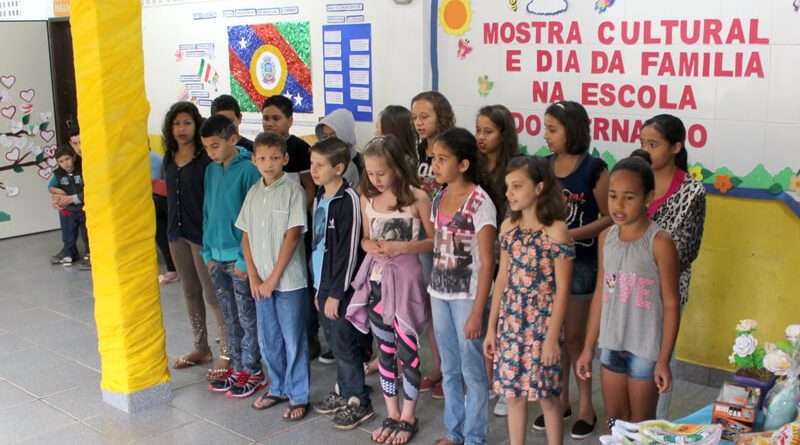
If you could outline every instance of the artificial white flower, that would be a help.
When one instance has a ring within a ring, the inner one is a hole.
[[[756,349],[758,344],[756,338],[749,334],[745,334],[737,337],[734,343],[733,352],[740,357],[746,357],[753,353]]]
[[[778,376],[785,376],[789,375],[791,367],[791,361],[788,355],[783,350],[776,349],[766,354],[763,360],[763,364],[764,368]]]
[[[19,193],[19,188],[15,186],[5,186],[5,191],[8,197],[14,197],[18,195]]]
[[[794,345],[798,345],[800,342],[800,324],[795,324],[787,326],[785,330],[785,335],[787,339]]]
[[[757,321],[750,319],[744,319],[740,320],[736,326],[736,330],[742,332],[747,332],[755,330],[757,326]]]

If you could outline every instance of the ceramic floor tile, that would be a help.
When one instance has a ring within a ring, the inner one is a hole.
[[[44,397],[95,381],[99,378],[99,373],[73,361],[65,361],[54,366],[48,367],[44,367],[32,366],[23,373],[9,376],[7,380],[39,397]]]
[[[127,414],[112,407],[102,414],[85,420],[86,424],[118,443],[129,443],[153,437],[197,420],[196,418],[176,408],[166,405],[153,408],[146,411],[134,414]]]
[[[97,335],[93,333],[58,341],[48,346],[48,349],[58,354],[75,361],[95,371],[100,372],[101,368],[101,364],[100,355],[98,351]]]
[[[31,348],[33,344],[26,340],[14,334],[9,333],[0,334],[0,356]]]
[[[0,316],[0,322],[4,327],[4,329],[10,332],[14,332],[34,327],[44,326],[68,319],[42,307],[35,307],[30,309],[20,311],[12,314],[4,313]]]
[[[65,427],[44,433],[30,438],[17,443],[19,445],[39,445],[46,444],[69,445],[115,445],[119,444],[110,438],[102,435],[85,425],[76,423]]]
[[[244,438],[221,427],[203,420],[199,420],[194,422],[183,425],[175,429],[165,432],[154,437],[138,441],[137,444],[148,445],[181,445],[214,444],[237,445],[252,444],[251,440]]]
[[[0,377],[8,379],[12,379],[17,376],[24,375],[33,367],[44,368],[49,368],[68,361],[68,359],[60,355],[48,350],[31,344],[25,349],[6,354],[0,356]]]
[[[53,345],[63,341],[92,334],[94,330],[85,324],[69,319],[63,319],[55,322],[39,326],[18,329],[14,330],[16,335],[36,345],[51,349]]]
[[[79,298],[54,302],[43,305],[48,309],[58,314],[83,323],[95,325],[94,310],[94,299],[91,295]]]
[[[83,420],[100,415],[113,409],[102,400],[102,394],[100,386],[100,377],[98,375],[95,381],[45,397],[43,401],[68,414],[78,419]]]
[[[60,411],[40,401],[36,400],[3,411],[0,417],[0,439],[6,443],[10,443],[28,438],[38,434],[45,433],[77,422]]]
[[[8,382],[5,380],[0,383],[0,411],[11,408],[18,405],[36,400],[33,396]]]

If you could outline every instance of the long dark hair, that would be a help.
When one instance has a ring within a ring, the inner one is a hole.
[[[557,120],[565,127],[567,141],[566,152],[575,155],[586,154],[589,150],[591,141],[590,120],[587,111],[580,103],[573,101],[560,101],[552,104],[546,109],[545,114],[551,116]]]
[[[486,169],[487,162],[485,156],[479,151],[476,139],[472,133],[465,129],[460,127],[454,127],[444,131],[436,139],[437,144],[442,144],[457,158],[458,162],[465,160],[469,161],[469,165],[467,169],[463,174],[465,180],[474,184],[479,185],[489,194],[493,202],[496,201],[495,196],[496,191],[491,186]]]
[[[443,94],[437,91],[427,91],[418,94],[412,99],[411,103],[413,108],[413,103],[421,100],[425,100],[431,103],[432,106],[437,119],[437,136],[443,132],[455,126],[456,120],[451,104]]]
[[[499,218],[503,217],[505,213],[505,192],[506,188],[505,183],[506,168],[513,157],[519,155],[519,143],[514,121],[510,111],[504,105],[489,105],[481,108],[478,113],[478,116],[483,116],[487,118],[493,123],[500,133],[501,137],[501,142],[498,152],[494,169],[488,172],[489,179],[496,194],[498,202],[495,202],[497,209]]]
[[[387,134],[373,139],[365,146],[361,153],[364,158],[375,157],[383,158],[389,168],[394,174],[391,192],[395,195],[397,202],[395,206],[389,210],[395,211],[411,205],[416,201],[411,187],[417,185],[416,173],[412,167],[407,161],[405,152],[398,138],[391,134]],[[366,173],[361,176],[359,187],[362,195],[370,199],[382,193],[373,186]]]
[[[688,171],[688,153],[685,146],[686,132],[684,124],[678,117],[668,114],[659,114],[645,121],[641,127],[651,126],[661,134],[664,139],[668,141],[671,146],[677,143],[681,143],[681,149],[675,156],[674,161],[676,166],[683,171]]]
[[[200,135],[200,128],[203,122],[203,119],[199,112],[198,108],[191,102],[184,101],[174,103],[166,113],[162,127],[162,145],[164,149],[164,154],[163,165],[166,166],[171,163],[178,148],[178,144],[173,134],[173,122],[179,113],[186,113],[190,115],[195,124],[195,134],[193,140],[195,147],[195,154],[203,150],[203,146]]]
[[[543,187],[536,201],[536,217],[543,225],[548,226],[558,220],[564,220],[566,212],[562,189],[548,161],[540,156],[518,156],[510,161],[506,171],[506,175],[515,171],[521,171],[532,180],[535,186],[542,183]],[[521,219],[522,211],[511,211],[511,222],[518,223]]]
[[[418,156],[416,152],[416,133],[413,124],[411,112],[407,108],[397,105],[388,105],[379,115],[379,121],[382,135],[387,135],[391,134],[395,136],[409,159],[410,164],[415,168],[418,163]]]

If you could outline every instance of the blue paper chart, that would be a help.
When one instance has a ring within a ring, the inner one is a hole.
[[[323,25],[323,36],[325,111],[326,115],[339,108],[346,108],[352,112],[356,121],[373,121],[372,107],[371,24],[350,24],[348,25]]]

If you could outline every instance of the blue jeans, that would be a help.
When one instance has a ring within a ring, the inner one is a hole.
[[[463,329],[472,310],[474,300],[445,300],[431,297],[431,303],[434,331],[442,362],[443,388],[445,395],[445,407],[444,420],[449,440],[467,445],[485,445],[488,434],[488,383],[482,350],[482,339],[467,340],[464,334]],[[466,384],[466,395],[464,390]]]
[[[263,358],[266,363],[271,383],[269,391],[272,395],[289,398],[292,403],[299,404],[308,403],[310,382],[307,331],[307,321],[309,305],[307,288],[284,292],[275,290],[269,298],[259,298],[256,302],[256,310],[258,322],[258,339]]]
[[[86,254],[89,254],[89,248],[86,224],[86,213],[82,210],[77,211],[72,210],[70,215],[63,215],[59,212],[61,228],[62,235],[62,239],[64,246],[64,256],[71,256],[74,260],[78,260],[77,241],[80,234],[86,247]]]
[[[653,380],[656,362],[642,357],[637,356],[627,351],[618,351],[602,348],[601,351],[600,362],[603,367],[613,372],[627,375],[629,379],[636,380]]]
[[[260,355],[257,334],[257,320],[255,303],[251,295],[248,277],[239,277],[234,274],[235,261],[229,262],[215,262],[209,274],[224,320],[230,346],[229,357],[234,370],[245,370],[249,375],[261,371]]]

